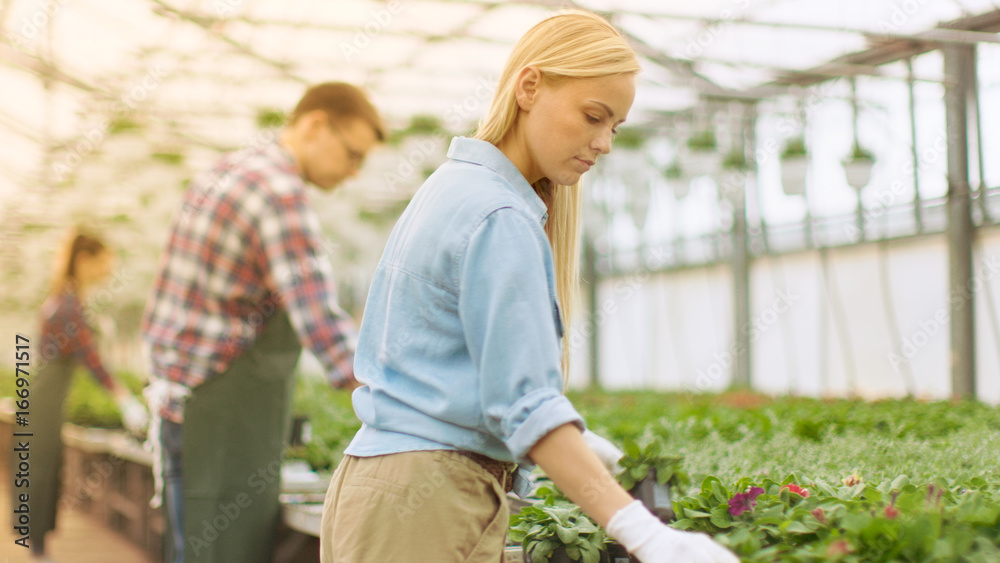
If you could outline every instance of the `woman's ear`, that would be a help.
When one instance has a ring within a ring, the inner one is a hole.
[[[542,77],[540,71],[535,66],[527,66],[521,70],[515,83],[515,94],[518,105],[522,110],[529,111],[533,105],[539,89],[541,85]]]

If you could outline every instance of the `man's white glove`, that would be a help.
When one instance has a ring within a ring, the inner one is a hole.
[[[618,463],[624,453],[608,440],[587,429],[583,433],[583,437],[590,450],[598,457],[611,473],[617,475],[622,469]]]
[[[145,430],[149,422],[149,415],[145,406],[135,397],[131,395],[126,395],[117,401],[121,414],[123,424],[128,431],[136,435],[141,435]]]
[[[675,562],[694,563],[739,563],[739,559],[729,551],[715,542],[706,534],[676,530],[665,525],[642,505],[640,501],[636,500],[621,509],[613,515],[606,528],[608,533],[612,536],[643,563],[671,563]]]

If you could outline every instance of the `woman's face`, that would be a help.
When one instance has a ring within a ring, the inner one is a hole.
[[[103,250],[95,254],[90,254],[86,252],[81,252],[77,255],[76,262],[76,277],[79,283],[84,286],[89,286],[103,282],[111,273],[115,263],[115,254],[108,250]]]
[[[529,163],[529,173],[525,177],[532,183],[543,176],[559,185],[573,185],[595,164],[600,155],[609,153],[612,146],[612,139],[618,125],[622,123],[631,107],[635,96],[635,74],[624,74],[597,78],[567,79],[556,82],[540,81],[534,91],[528,90],[523,93],[519,126],[522,130]]]

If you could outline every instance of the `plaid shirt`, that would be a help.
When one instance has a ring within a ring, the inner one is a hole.
[[[115,389],[112,377],[101,361],[93,333],[86,321],[81,303],[72,285],[68,284],[60,293],[47,299],[42,308],[42,321],[39,356],[45,361],[52,361],[58,358],[73,357],[82,362],[102,385],[109,390]]]
[[[174,218],[167,247],[161,261],[152,296],[146,310],[142,328],[154,375],[191,389],[224,370],[262,334],[266,320],[278,309],[286,310],[300,339],[323,364],[334,387],[341,387],[352,379],[356,333],[352,321],[337,305],[332,265],[321,249],[321,231],[317,217],[308,205],[305,186],[290,155],[275,142],[259,148],[250,148],[224,156],[210,171],[194,179],[186,192],[181,211]],[[183,403],[175,397],[159,410],[162,417],[178,422],[183,421]]]

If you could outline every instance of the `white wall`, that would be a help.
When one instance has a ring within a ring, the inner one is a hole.
[[[885,249],[876,243],[828,250],[829,282],[825,282],[818,250],[755,259],[751,265],[752,387],[768,393],[795,393],[812,396],[842,396],[852,393],[868,398],[905,395],[909,379],[918,397],[941,399],[950,396],[950,350],[946,238],[943,234],[891,241]],[[601,383],[608,388],[648,388],[698,391],[725,388],[730,383],[733,336],[731,268],[724,264],[655,275],[647,274],[604,280],[599,289],[599,313]],[[976,280],[977,388],[980,399],[1000,404],[1000,336],[995,331],[1000,295],[1000,229],[982,230],[974,252]],[[573,384],[583,385],[588,373],[586,339],[578,338],[574,350]],[[590,315],[573,328],[582,336]],[[883,289],[883,271],[888,274],[888,296]],[[895,322],[891,324],[887,302],[894,310]]]

